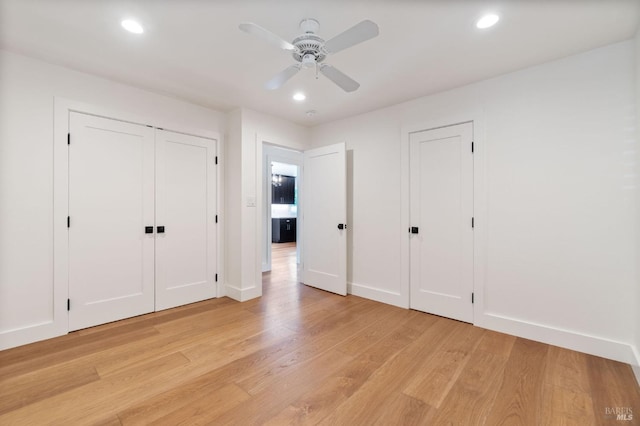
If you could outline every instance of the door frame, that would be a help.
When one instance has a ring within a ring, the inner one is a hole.
[[[262,141],[263,162],[262,163],[262,191],[263,195],[261,204],[263,221],[262,226],[263,232],[260,244],[262,248],[261,258],[262,260],[262,272],[266,272],[271,270],[272,264],[271,239],[272,235],[271,206],[272,202],[271,179],[270,173],[271,169],[270,165],[273,161],[297,166],[298,170],[296,181],[298,189],[296,225],[296,239],[297,263],[299,267],[302,262],[302,246],[301,242],[303,237],[300,226],[302,225],[301,205],[303,177],[303,152],[291,148],[287,148],[264,141]]]
[[[458,114],[450,114],[431,120],[419,122],[415,124],[401,126],[401,210],[400,231],[402,236],[401,253],[401,297],[405,308],[410,308],[410,242],[408,230],[410,225],[410,136],[414,133],[471,122],[474,128],[473,139],[474,145],[473,170],[474,186],[473,190],[474,230],[473,265],[473,274],[474,300],[473,309],[474,325],[482,325],[482,315],[485,311],[485,283],[487,235],[487,207],[485,153],[485,130],[482,109],[472,109]]]
[[[69,244],[67,234],[67,224],[69,192],[68,187],[68,170],[69,166],[67,137],[69,133],[69,113],[74,112],[158,128],[170,131],[215,140],[214,144],[217,158],[224,158],[224,144],[218,132],[198,130],[150,117],[146,117],[121,111],[117,111],[60,97],[54,97],[54,125],[53,146],[54,156],[53,189],[53,251],[54,257],[53,272],[53,308],[54,316],[53,325],[46,337],[29,340],[32,341],[67,334],[69,329],[67,303],[69,296],[69,272],[68,268],[69,256]],[[216,198],[218,221],[217,227],[216,258],[218,278],[216,289],[216,297],[224,297],[224,263],[223,258],[224,236],[224,177],[223,162],[219,161],[216,171],[217,179],[217,194]]]

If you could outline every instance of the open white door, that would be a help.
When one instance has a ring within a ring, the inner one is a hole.
[[[212,298],[217,295],[215,279],[216,267],[216,172],[215,167],[216,141],[199,137],[161,130],[157,130],[156,137],[156,276],[156,311]]]
[[[467,322],[473,322],[472,294],[473,290],[473,160],[472,148],[473,123],[465,123],[457,125],[414,133],[410,137],[410,206],[411,224],[410,245],[410,298],[411,308]]]
[[[346,267],[347,263],[346,252],[346,168],[345,143],[340,143],[304,152],[304,168],[303,236],[303,279],[304,284],[342,295],[347,294],[346,275]]]
[[[154,206],[154,139],[153,128],[79,113],[70,113],[69,175],[69,296],[70,302],[69,327],[71,331],[154,311]]]

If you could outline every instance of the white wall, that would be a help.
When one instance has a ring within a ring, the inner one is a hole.
[[[350,270],[351,292],[405,307],[408,303],[408,288],[399,277],[406,276],[401,255],[407,236],[402,227],[409,220],[403,216],[401,190],[403,186],[402,151],[403,129],[415,126],[452,123],[471,119],[476,123],[476,167],[483,172],[476,176],[475,200],[476,230],[475,288],[480,297],[475,312],[478,325],[629,362],[633,361],[632,346],[637,309],[635,264],[638,250],[633,232],[638,219],[633,215],[638,193],[631,157],[638,147],[635,130],[634,41],[627,41],[400,105],[313,128],[311,133],[313,147],[346,141],[352,164],[349,176]]]
[[[53,310],[53,149],[54,97],[61,97],[107,109],[150,119],[152,124],[169,123],[175,129],[183,129],[224,132],[225,114],[131,87],[0,50],[0,308],[0,348],[28,342],[16,336],[22,333],[10,330],[32,330],[31,335],[46,338],[52,335],[38,333],[39,328],[45,329],[52,320]]]
[[[233,122],[234,129],[229,129],[230,134],[239,135],[240,149],[229,153],[233,166],[227,169],[228,182],[237,181],[240,185],[239,191],[240,199],[228,204],[227,215],[236,214],[240,225],[227,238],[237,238],[239,243],[239,254],[228,253],[227,271],[234,270],[233,275],[229,275],[226,284],[226,294],[234,299],[243,301],[262,295],[262,282],[261,278],[262,264],[261,242],[263,230],[262,157],[262,146],[264,142],[302,151],[307,147],[309,139],[309,129],[269,115],[242,108],[238,113],[239,117]]]

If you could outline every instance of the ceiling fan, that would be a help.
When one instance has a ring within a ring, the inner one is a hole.
[[[352,92],[358,89],[360,84],[336,68],[323,62],[328,55],[338,52],[375,37],[380,33],[377,24],[369,20],[365,20],[327,41],[315,35],[319,28],[319,22],[313,18],[302,19],[299,25],[303,33],[290,43],[273,33],[253,23],[247,22],[239,25],[240,30],[256,36],[284,50],[291,52],[296,63],[288,67],[275,76],[265,84],[265,88],[271,90],[277,89],[298,72],[302,67],[307,68],[315,67],[317,77],[319,72],[347,92]]]

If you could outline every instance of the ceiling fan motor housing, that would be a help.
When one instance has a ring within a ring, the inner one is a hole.
[[[314,62],[322,62],[326,57],[326,53],[323,48],[324,43],[323,39],[313,34],[308,33],[300,36],[293,40],[292,44],[296,47],[296,50],[292,52],[292,55],[295,60],[306,65],[308,64],[313,65],[310,61],[313,57]]]

